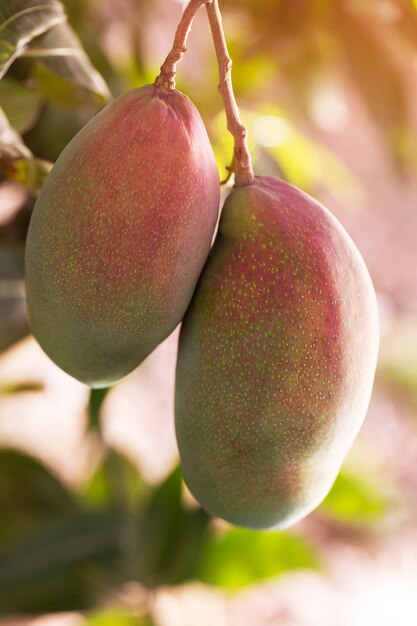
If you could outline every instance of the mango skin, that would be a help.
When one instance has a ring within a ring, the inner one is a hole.
[[[179,323],[187,307],[211,245],[219,207],[219,177],[212,150],[203,122],[196,108],[186,96],[177,91],[166,93],[149,85],[125,93],[109,104],[82,129],[61,154],[47,179],[36,204],[28,233],[26,259],[26,291],[33,332],[41,346],[53,361],[72,376],[93,387],[109,385],[134,369]]]
[[[237,525],[257,529],[287,527],[297,522],[319,504],[332,486],[342,462],[364,419],[371,393],[378,352],[378,317],[375,293],[363,260],[344,229],[328,211],[312,198],[287,183],[269,177],[256,177],[253,185],[234,189],[226,200],[222,213],[217,237],[182,325],[176,376],[176,433],[185,480],[194,496],[209,513]]]

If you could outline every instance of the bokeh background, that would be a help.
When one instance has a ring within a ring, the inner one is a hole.
[[[183,4],[174,0],[65,0],[65,12],[57,0],[2,0],[0,7],[0,182],[0,623],[4,626],[371,626],[416,625],[417,614],[417,2],[412,0],[220,0],[232,60],[235,90],[249,134],[256,173],[283,177],[319,199],[341,220],[364,256],[377,290],[381,320],[381,352],[372,402],[363,428],[329,496],[317,510],[290,530],[273,532],[246,531],[209,518],[194,501],[181,482],[173,424],[173,393],[177,330],[137,370],[110,390],[92,392],[53,365],[29,334],[24,298],[23,261],[26,231],[36,195],[52,163],[71,138],[111,97],[153,80],[171,44]],[[192,98],[205,120],[222,177],[233,153],[217,88],[217,68],[204,9],[200,10],[189,40],[189,51],[179,67],[177,86]]]

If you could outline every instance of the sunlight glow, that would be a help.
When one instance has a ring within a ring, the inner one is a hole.
[[[255,141],[260,145],[266,147],[274,147],[279,146],[287,142],[290,137],[290,128],[288,123],[284,118],[273,115],[264,115],[259,117],[254,121],[253,130]]]
[[[340,89],[335,85],[331,83],[321,83],[315,91],[312,98],[310,113],[313,120],[319,128],[327,132],[337,132],[342,130],[347,124],[349,120],[349,112],[347,104]]]

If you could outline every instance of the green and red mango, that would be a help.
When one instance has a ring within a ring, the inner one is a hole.
[[[80,131],[59,157],[42,190],[34,211],[28,235],[26,263],[28,306],[34,334],[45,351],[60,367],[76,378],[92,386],[104,386],[114,382],[135,368],[179,323],[191,298],[198,277],[209,251],[218,214],[219,196],[219,178],[210,142],[198,111],[187,97],[177,91],[167,93],[149,85],[124,94],[109,104]]]
[[[255,528],[285,527],[297,521],[317,506],[328,492],[363,421],[370,398],[376,364],[378,344],[378,317],[374,289],[362,258],[343,228],[327,210],[306,194],[284,182],[260,176],[254,184],[234,189],[226,200],[217,236],[183,323],[180,337],[176,389],[176,431],[184,476],[193,494],[207,511],[237,525]]]

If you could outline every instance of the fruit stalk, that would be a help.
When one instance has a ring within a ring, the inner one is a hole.
[[[234,139],[234,158],[229,170],[233,170],[235,174],[235,186],[240,187],[252,184],[254,179],[251,156],[247,145],[247,132],[241,120],[233,89],[231,72],[232,62],[227,47],[218,0],[190,0],[184,12],[176,32],[172,48],[162,66],[160,73],[154,83],[157,88],[166,91],[175,90],[176,65],[181,61],[187,49],[186,45],[195,15],[202,4],[206,4],[207,11],[219,69],[219,90],[223,100],[227,121],[227,127]]]
[[[233,89],[231,72],[232,66],[232,61],[229,55],[222,23],[222,18],[218,2],[218,0],[212,0],[212,2],[207,4],[207,11],[219,69],[219,90],[223,99],[227,122],[227,127],[234,139],[234,162],[235,186],[240,187],[252,184],[254,180],[254,176],[251,157],[247,142],[247,132],[241,120]]]
[[[210,4],[213,0],[191,0],[185,9],[175,35],[172,48],[160,69],[160,73],[154,83],[157,88],[166,91],[171,91],[175,89],[176,66],[182,59],[187,50],[186,44],[192,25],[195,15],[202,4]]]

